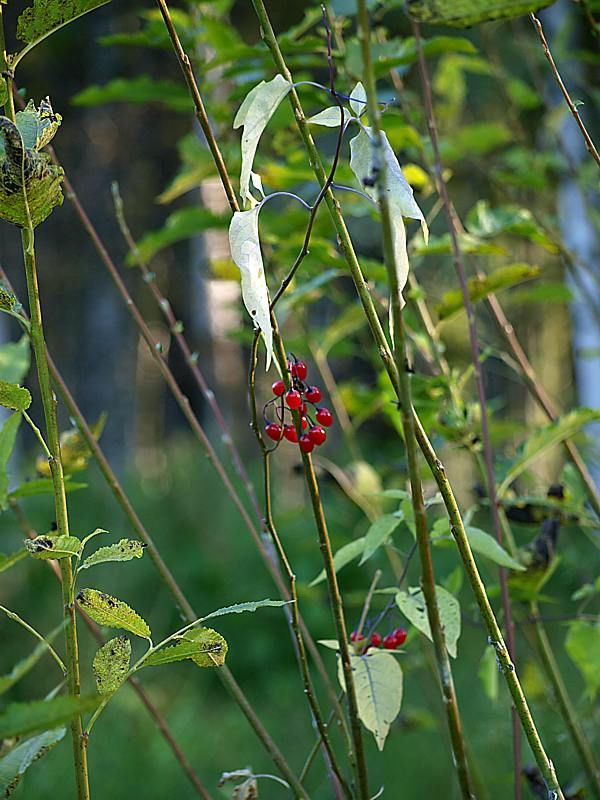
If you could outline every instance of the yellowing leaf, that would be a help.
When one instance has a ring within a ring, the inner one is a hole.
[[[125,679],[129,669],[131,654],[131,642],[126,636],[119,636],[110,640],[99,649],[95,654],[92,665],[99,694],[109,694],[115,692],[121,685]]]
[[[98,624],[103,626],[122,629],[142,638],[149,639],[151,635],[150,629],[145,620],[125,603],[116,598],[92,588],[84,588],[77,594],[77,601],[85,613]]]
[[[213,629],[203,627],[189,631],[177,640],[176,644],[167,646],[153,653],[144,661],[144,665],[155,666],[190,659],[199,667],[218,667],[224,664],[228,648],[227,643],[223,636]]]
[[[16,411],[23,411],[30,407],[32,400],[31,395],[27,388],[21,387],[16,384],[10,383],[0,380],[0,406]]]
[[[447,651],[455,659],[457,655],[457,642],[460,636],[461,625],[460,606],[458,601],[452,594],[442,587],[436,585],[436,594],[441,624],[443,628]],[[421,589],[417,587],[411,587],[406,591],[399,591],[396,595],[396,602],[400,610],[412,624],[428,638],[432,641],[431,631],[424,597]]]
[[[137,558],[141,558],[144,552],[145,546],[143,543],[137,540],[121,539],[118,543],[102,547],[97,550],[83,561],[79,569],[85,569],[97,564],[108,562],[118,562],[128,561]]]

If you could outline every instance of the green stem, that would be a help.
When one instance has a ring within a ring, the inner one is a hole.
[[[65,678],[67,675],[67,669],[64,663],[47,639],[17,614],[11,611],[0,604],[0,611],[4,612],[9,619],[19,624],[37,639],[44,644],[52,657],[58,665]]]
[[[362,53],[368,114],[372,129],[372,146],[380,168],[377,183],[378,200],[381,213],[385,262],[387,271],[392,308],[395,362],[400,384],[400,407],[411,487],[417,539],[422,571],[421,584],[433,640],[439,678],[442,690],[455,764],[463,798],[470,800],[475,796],[466,756],[466,752],[454,683],[436,596],[435,579],[417,451],[412,406],[410,378],[406,368],[407,358],[401,292],[395,258],[392,223],[386,188],[386,164],[382,156],[383,144],[379,110],[376,97],[376,86],[370,46],[370,30],[366,0],[358,0],[358,34]]]

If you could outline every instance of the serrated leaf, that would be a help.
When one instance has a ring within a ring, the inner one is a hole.
[[[27,388],[21,387],[16,384],[10,383],[0,380],[0,405],[14,411],[24,411],[30,407],[32,400],[31,395]]]
[[[362,83],[358,82],[352,91],[349,97],[349,103],[355,115],[360,118],[366,112],[367,106],[367,97],[366,92]]]
[[[21,549],[15,553],[7,555],[0,553],[0,573],[4,572],[10,568],[28,555],[28,549]]]
[[[30,349],[29,338],[25,333],[18,342],[8,342],[0,347],[0,379],[9,383],[20,383],[25,378],[30,366]],[[3,289],[0,286],[0,295]]]
[[[34,667],[41,658],[49,653],[47,643],[51,643],[64,628],[62,623],[45,636],[45,641],[39,642],[35,648],[29,655],[17,662],[9,673],[0,677],[0,696],[11,688]]]
[[[333,106],[324,109],[315,115],[307,119],[308,123],[320,126],[329,127],[339,127],[342,119],[342,113],[339,106]],[[343,110],[343,123],[345,124],[351,116],[345,107]]]
[[[340,548],[334,555],[333,561],[334,567],[336,573],[363,553],[365,544],[365,537],[361,537]],[[324,568],[319,574],[309,585],[311,588],[326,579],[326,575]]]
[[[232,614],[236,614],[248,612],[255,612],[257,609],[267,607],[282,607],[287,605],[292,601],[282,600],[277,600],[266,599],[257,601],[249,601],[232,605],[218,609],[202,617],[202,621],[216,617]]]
[[[350,655],[359,716],[365,727],[373,733],[379,750],[383,749],[390,726],[400,711],[403,691],[403,679],[402,670],[394,655],[381,651],[377,651],[361,656]],[[338,680],[345,691],[345,684],[341,658],[338,662]]]
[[[97,564],[108,562],[122,561],[129,561],[135,558],[141,558],[144,552],[145,545],[138,540],[122,539],[117,543],[112,545],[101,547],[85,559],[79,569],[85,569]]]
[[[457,658],[457,643],[460,636],[461,626],[460,606],[458,600],[444,588],[436,585],[436,594],[441,624],[444,632],[447,651],[453,658]],[[417,587],[411,587],[406,591],[397,591],[396,602],[400,610],[413,625],[432,642],[432,638],[424,596],[421,589]]]
[[[511,466],[503,481],[498,488],[498,496],[502,497],[516,477],[528,468],[530,464],[554,446],[576,434],[581,428],[590,423],[600,419],[600,409],[578,408],[566,414],[557,420],[530,433],[517,459]]]
[[[227,643],[223,636],[213,629],[203,627],[189,631],[173,645],[169,645],[153,653],[144,661],[144,665],[155,666],[190,659],[198,666],[203,668],[218,667],[224,664],[228,648]]]
[[[506,19],[525,15],[546,7],[552,4],[555,0],[412,0],[408,6],[408,12],[411,17],[425,23],[432,24],[448,25],[458,27],[467,27],[491,20]]]
[[[19,17],[17,24],[17,38],[31,46],[38,43],[55,31],[88,12],[107,4],[110,0],[34,0],[33,5],[25,9]]]
[[[82,542],[76,537],[56,535],[43,535],[32,539],[25,540],[25,545],[30,555],[35,558],[44,560],[49,559],[58,559],[76,556],[80,551]]]
[[[25,498],[47,494],[53,494],[53,484],[51,478],[38,478],[24,483],[9,493],[9,498],[16,498],[14,499]],[[67,493],[78,490],[87,488],[87,484],[83,483],[74,482],[67,479],[65,482],[65,490]]]
[[[108,641],[96,652],[92,664],[98,691],[101,695],[113,693],[119,688],[126,678],[129,668],[131,656],[131,642],[126,636],[118,636]]]
[[[266,369],[271,365],[273,336],[269,306],[269,297],[260,244],[258,221],[260,205],[250,210],[234,213],[229,228],[229,242],[233,261],[240,270],[243,302],[253,321],[262,331],[267,352]]]
[[[600,671],[597,667],[600,663],[600,625],[583,620],[576,620],[569,623],[569,629],[565,643],[565,648],[569,656],[581,673],[585,681],[588,695],[594,700],[600,688]]]
[[[50,731],[46,731],[29,739],[20,742],[0,758],[0,794],[7,799],[17,786],[26,770],[36,761],[42,757],[62,739],[67,731],[65,727]]]
[[[0,739],[4,739],[52,729],[64,724],[76,715],[88,712],[96,708],[100,700],[100,696],[83,696],[79,697],[67,695],[51,698],[53,699],[9,704],[0,712]]]
[[[100,625],[115,628],[119,628],[145,639],[149,639],[151,635],[150,628],[142,617],[123,601],[92,588],[86,588],[79,591],[77,597],[78,603],[88,616]]]
[[[403,174],[400,166],[386,135],[382,132],[383,143],[382,154],[386,168],[386,193],[390,211],[396,269],[399,289],[401,293],[408,278],[409,265],[406,243],[406,232],[403,217],[418,219],[421,223],[424,238],[426,245],[428,240],[428,228],[422,212],[414,198],[412,189]],[[377,201],[377,192],[375,186],[378,170],[373,157],[372,133],[370,128],[363,128],[350,143],[350,166],[365,192],[375,201]]]
[[[359,564],[360,566],[373,555],[377,549],[388,541],[394,531],[400,524],[402,520],[396,516],[390,515],[383,515],[373,522],[368,531],[365,538],[363,555]]]
[[[472,550],[488,558],[501,566],[518,571],[525,571],[525,567],[510,555],[497,541],[494,537],[480,529],[470,526],[466,526],[466,533]]]
[[[242,162],[240,178],[240,193],[243,203],[255,204],[255,200],[250,192],[250,181],[254,158],[260,138],[271,117],[283,99],[291,89],[293,84],[278,74],[269,82],[262,81],[249,92],[237,112],[233,124],[234,130],[243,125],[241,144]]]

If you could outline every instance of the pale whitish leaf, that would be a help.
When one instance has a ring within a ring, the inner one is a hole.
[[[324,640],[318,640],[319,644],[329,649],[335,650],[339,650],[339,644],[337,640],[330,640],[326,639]]]
[[[395,264],[399,288],[402,292],[407,280],[409,267],[406,243],[406,231],[402,217],[418,219],[421,223],[425,244],[428,240],[428,229],[423,213],[415,201],[412,189],[403,174],[400,166],[386,135],[382,132],[383,145],[382,154],[385,164],[386,181],[385,188],[391,217]],[[373,200],[377,201],[377,191],[375,186],[378,170],[373,158],[374,150],[371,139],[372,133],[370,128],[363,128],[350,143],[350,166],[364,190]]]
[[[279,74],[269,82],[263,81],[252,89],[246,97],[236,115],[232,126],[236,129],[243,125],[241,144],[242,162],[240,181],[240,193],[243,202],[254,203],[249,187],[253,162],[257,147],[261,136],[270,119],[282,100],[287,94],[293,85]]]
[[[115,692],[121,685],[125,679],[129,669],[131,654],[131,642],[126,636],[119,636],[110,640],[99,649],[95,654],[92,665],[99,694],[109,694]]]
[[[36,44],[58,29],[80,16],[109,2],[109,0],[34,0],[33,5],[25,9],[19,17],[17,24],[17,37],[22,41],[30,45]]]
[[[260,175],[252,171],[250,176],[252,185],[260,195],[263,200],[265,195]]]
[[[151,654],[144,662],[144,666],[156,666],[189,659],[198,666],[204,668],[220,667],[224,664],[228,649],[227,643],[223,636],[213,629],[201,627],[187,632],[172,645],[167,646]]]
[[[13,748],[0,758],[0,794],[7,799],[17,786],[22,776],[33,763],[42,757],[64,737],[67,728],[62,727],[55,730],[47,731],[17,744]]]
[[[254,323],[259,327],[263,334],[267,352],[266,369],[269,369],[272,357],[272,347],[273,337],[269,307],[269,296],[260,245],[258,225],[258,218],[260,205],[251,210],[234,213],[229,229],[229,240],[232,258],[241,273],[242,296],[244,304]]]
[[[339,106],[333,106],[325,109],[308,119],[307,122],[311,124],[327,127],[339,127],[342,116]],[[343,109],[343,120],[344,124],[348,121],[350,115],[347,109]]]
[[[488,558],[501,566],[509,568],[513,570],[524,571],[525,567],[508,554],[506,550],[489,534],[475,527],[467,526],[466,531],[467,537],[471,546],[472,550]]]
[[[357,656],[351,654],[350,658],[358,708],[358,714],[365,727],[373,733],[379,750],[383,750],[384,745],[390,726],[400,711],[403,688],[403,677],[401,668],[394,656],[382,651],[373,651],[367,655]],[[341,658],[338,662],[338,676],[341,687],[345,690],[345,684]]]
[[[116,598],[92,588],[85,588],[80,591],[77,596],[78,603],[88,616],[100,625],[109,627],[122,629],[142,638],[149,639],[151,635],[150,629],[145,620],[125,603]]]
[[[360,118],[366,112],[367,108],[366,102],[367,98],[366,92],[362,83],[358,82],[350,94],[350,105],[355,115]]]
[[[27,388],[18,386],[17,384],[7,382],[0,380],[0,405],[8,409],[16,411],[25,411],[31,404],[32,400],[31,395]]]
[[[203,617],[202,620],[206,620],[212,618],[236,613],[253,612],[260,608],[269,607],[281,607],[289,604],[292,601],[264,599],[257,601],[249,601],[232,605],[218,609]]]
[[[65,558],[77,555],[81,548],[81,542],[77,537],[56,535],[44,535],[31,539],[25,540],[25,545],[30,555],[35,558],[44,560]]]
[[[64,625],[62,623],[45,636],[44,641],[38,643],[34,650],[27,656],[16,663],[10,672],[0,677],[0,696],[11,688],[33,668],[42,657],[48,654],[48,643],[51,643],[63,629]]]
[[[12,703],[6,706],[0,713],[0,739],[11,738],[54,728],[67,722],[76,715],[90,711],[96,708],[100,700],[99,696],[88,697],[84,696],[79,697],[67,695],[63,695],[51,699],[20,703]]]
[[[137,540],[121,539],[118,543],[100,548],[84,560],[79,569],[85,569],[97,564],[108,562],[119,562],[128,561],[137,558],[141,558],[144,552],[145,546],[143,543]]]
[[[10,568],[28,555],[27,549],[21,549],[15,553],[7,555],[0,553],[0,573],[1,573]]]
[[[498,696],[499,678],[499,668],[495,650],[492,646],[488,646],[484,652],[479,667],[477,674],[486,695],[492,701],[496,701]]]
[[[339,549],[335,554],[333,560],[334,568],[336,573],[349,563],[362,554],[365,544],[365,537],[360,537]],[[324,568],[319,574],[308,586],[314,586],[325,580],[326,576]]]
[[[529,435],[517,460],[512,464],[507,474],[498,489],[498,494],[501,498],[510,485],[531,463],[557,444],[572,436],[587,424],[600,420],[600,409],[578,408],[564,415],[556,421],[534,431]]]
[[[388,541],[394,531],[400,524],[402,520],[396,516],[390,515],[383,515],[374,521],[366,534],[363,554],[360,563],[361,565],[373,555],[377,549]]]
[[[441,624],[443,629],[448,652],[454,659],[457,655],[457,643],[460,636],[461,626],[460,606],[458,600],[443,587],[436,586],[436,594]],[[431,640],[432,638],[424,596],[421,589],[416,587],[411,587],[406,591],[399,591],[396,596],[396,602],[400,610],[415,627]]]
[[[7,504],[8,477],[7,468],[7,464],[13,450],[19,425],[21,421],[21,413],[17,412],[8,417],[4,423],[0,432],[0,509],[6,508]]]

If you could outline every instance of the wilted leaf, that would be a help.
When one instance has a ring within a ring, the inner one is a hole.
[[[489,534],[475,527],[467,526],[466,531],[467,537],[471,546],[472,550],[488,558],[501,566],[514,570],[520,571],[524,571],[525,567],[517,561],[498,543],[496,539]]]
[[[27,549],[23,549],[8,555],[0,553],[0,573],[1,573],[10,568],[28,555]]]
[[[31,395],[27,388],[21,387],[16,384],[10,383],[0,380],[0,406],[16,411],[23,411],[30,407],[32,400]]]
[[[99,696],[83,696],[79,697],[67,695],[51,698],[53,699],[9,704],[0,712],[0,739],[9,738],[52,729],[67,722],[76,715],[90,711],[96,708],[100,700]]]
[[[356,656],[351,654],[350,658],[356,694],[359,716],[365,727],[373,733],[379,750],[383,749],[390,726],[400,711],[403,688],[403,677],[401,668],[394,655],[381,651],[371,651],[368,655]],[[338,676],[341,686],[345,689],[345,684],[341,658],[338,662]]]
[[[262,81],[249,92],[236,114],[233,125],[234,129],[243,126],[241,143],[242,163],[240,178],[240,193],[243,203],[248,202],[252,205],[256,202],[250,192],[250,181],[254,158],[260,138],[267,124],[283,98],[287,95],[293,85],[279,74],[269,82]]]
[[[81,548],[81,542],[77,537],[56,535],[43,535],[35,538],[25,540],[25,545],[30,555],[35,558],[44,560],[49,559],[59,559],[74,556],[78,554]]]
[[[30,345],[28,336],[25,333],[18,342],[8,342],[0,347],[0,379],[9,383],[20,383],[25,378],[30,366]],[[3,291],[0,286],[0,293]]]
[[[424,23],[466,27],[491,20],[512,18],[528,14],[551,5],[554,0],[409,0],[407,7],[408,15]]]
[[[365,544],[365,537],[361,537],[345,545],[336,552],[333,559],[334,567],[336,573],[349,563],[355,559],[363,553]],[[325,580],[326,576],[324,568],[319,574],[308,586],[314,586]]]
[[[16,112],[15,123],[20,132],[25,149],[38,151],[50,143],[60,126],[62,119],[61,114],[54,114],[49,98],[40,102],[39,108],[36,107],[34,101],[30,100],[22,111]]]
[[[121,685],[125,679],[129,669],[131,654],[131,642],[126,636],[119,636],[110,640],[97,651],[93,660],[93,669],[99,694],[109,694],[115,692]]]
[[[583,620],[576,620],[569,623],[569,631],[565,643],[565,647],[568,654],[579,670],[584,678],[589,696],[594,700],[600,687],[600,625]]]
[[[141,558],[144,552],[145,546],[143,543],[137,540],[121,539],[118,543],[100,548],[84,560],[79,569],[85,569],[97,564],[108,562],[123,561],[128,561],[137,558]]]
[[[383,515],[374,521],[370,527],[366,535],[364,545],[364,549],[360,564],[362,564],[374,554],[377,549],[388,541],[394,531],[400,524],[402,520],[399,517],[391,515]]]
[[[236,614],[248,612],[255,612],[257,609],[267,607],[282,607],[289,604],[290,601],[282,600],[277,600],[265,599],[257,601],[249,601],[232,605],[218,609],[202,617],[203,620],[235,613]]]
[[[447,651],[455,659],[457,655],[457,643],[460,636],[461,625],[460,606],[458,600],[444,588],[436,585],[436,594],[441,624],[444,632]],[[412,624],[428,638],[432,641],[431,631],[424,597],[421,589],[417,587],[411,587],[406,591],[399,591],[396,596],[396,601],[400,610]]]
[[[268,291],[260,245],[258,225],[259,205],[249,211],[235,212],[232,218],[229,230],[229,241],[233,261],[238,267],[241,273],[242,296],[244,304],[254,323],[259,327],[263,334],[267,352],[266,369],[269,369],[272,357],[272,344],[273,336],[270,316]]]
[[[42,757],[64,737],[66,730],[64,727],[45,732],[17,744],[0,758],[0,792],[4,798],[8,798],[17,786],[22,776],[33,763]]]
[[[103,626],[122,629],[142,638],[149,639],[151,635],[150,628],[140,615],[122,601],[116,598],[95,589],[85,588],[79,592],[76,599],[85,613],[98,624]]]
[[[78,17],[109,2],[109,0],[34,0],[33,5],[25,9],[19,17],[17,24],[17,37],[22,41],[30,45],[35,45],[52,33]]]
[[[144,665],[155,666],[190,659],[199,667],[218,667],[224,664],[228,648],[227,643],[223,636],[213,629],[201,627],[187,632],[173,645],[169,645],[153,653],[144,661]]]

